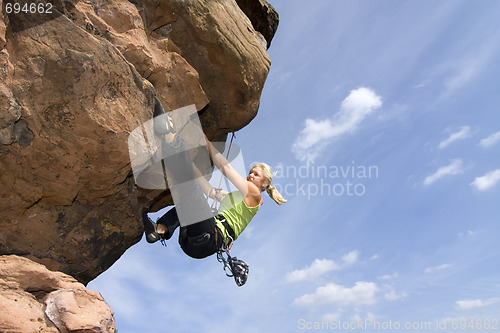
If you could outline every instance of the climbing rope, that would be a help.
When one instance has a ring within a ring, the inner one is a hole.
[[[222,171],[221,174],[218,186],[215,190],[216,191],[216,195],[215,198],[212,203],[211,208],[213,212],[216,212],[218,207],[217,208],[217,203],[219,203],[219,201],[217,198],[217,194],[219,191],[220,193],[223,176]],[[235,132],[232,132],[232,134],[228,148],[228,150],[226,156],[226,160],[228,160],[231,149],[235,136]],[[227,179],[226,181],[226,185],[228,185],[227,183]]]
[[[239,259],[236,257],[232,257],[229,250],[233,241],[232,237],[226,233],[226,235],[220,235],[225,239],[230,239],[227,246],[225,240],[222,248],[217,251],[217,260],[223,264],[223,269],[227,277],[233,277],[235,281],[238,286],[242,286],[246,283],[248,276],[249,271],[249,267],[244,261]],[[221,176],[219,182],[218,188],[216,190],[215,188],[216,194],[211,207],[214,213],[217,214],[217,204],[219,201],[217,195],[221,188],[222,180],[224,177],[221,171]],[[233,131],[226,156],[226,160],[229,160],[229,157],[234,138],[235,138],[235,134]],[[226,185],[229,190],[229,184],[226,178]]]

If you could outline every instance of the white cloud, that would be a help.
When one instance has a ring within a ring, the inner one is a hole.
[[[443,265],[429,267],[424,270],[425,273],[431,273],[440,270],[446,269],[452,267],[452,265],[450,264],[441,264]]]
[[[439,144],[439,148],[442,149],[446,147],[457,140],[464,139],[470,136],[470,126],[463,126],[459,131],[451,134],[447,139],[443,141]]]
[[[476,76],[479,71],[481,67],[481,63],[484,59],[472,59],[465,63],[461,64],[461,66],[457,65],[456,72],[455,74],[447,79],[445,83],[445,87],[447,88],[446,95],[450,95],[463,86],[467,84],[470,80]]]
[[[463,172],[462,167],[462,160],[458,159],[454,159],[448,166],[440,167],[436,172],[429,176],[425,178],[424,183],[427,186],[433,183],[441,178],[446,176],[449,175],[455,175],[459,174]]]
[[[474,178],[476,179],[469,185],[476,187],[476,189],[480,191],[484,191],[489,189],[495,186],[500,180],[500,169],[497,169],[489,172],[483,176],[479,177]]]
[[[340,265],[331,260],[325,259],[315,259],[310,266],[300,270],[296,270],[291,272],[286,275],[286,282],[296,282],[308,280],[312,280],[328,272],[333,270],[337,270],[342,269]]]
[[[488,148],[500,142],[500,131],[491,135],[486,138],[482,139],[479,143],[480,146],[484,148]]]
[[[308,307],[310,306],[326,304],[331,304],[339,306],[351,306],[370,305],[376,303],[375,294],[377,293],[378,289],[377,285],[372,282],[359,281],[351,288],[331,283],[317,288],[315,293],[302,296],[294,300],[293,305]]]
[[[329,322],[336,321],[340,320],[342,314],[341,309],[340,311],[336,313],[332,313],[326,314],[322,317],[322,321]]]
[[[485,43],[477,48],[473,48],[473,51],[468,54],[467,53],[460,59],[451,62],[447,66],[452,70],[453,74],[445,80],[445,85],[446,89],[444,93],[443,97],[449,96],[456,92],[478,76],[484,69],[497,52],[497,45],[492,45],[496,43]],[[468,39],[472,37],[467,37],[464,39]]]
[[[387,280],[394,279],[398,277],[398,273],[394,273],[392,274],[388,274],[378,277],[379,280]]]
[[[384,295],[384,298],[389,301],[395,301],[404,298],[408,296],[408,294],[404,292],[400,293],[398,293],[393,289],[392,289]]]
[[[251,225],[250,225],[245,228],[245,233],[243,233],[244,237],[248,239],[250,239],[254,236],[255,232],[255,227]]]
[[[471,237],[476,235],[480,232],[479,231],[475,231],[469,230],[466,232],[461,232],[457,235],[462,238],[462,237],[469,236]]]
[[[500,298],[489,298],[491,299],[483,300],[479,299],[471,300],[466,300],[456,301],[456,305],[457,309],[462,310],[469,310],[482,307],[488,306],[497,303],[500,299]]]
[[[342,259],[347,265],[351,265],[357,262],[359,256],[359,252],[357,250],[353,250],[342,257]]]
[[[297,282],[309,280],[313,280],[330,271],[335,270],[340,270],[352,265],[358,261],[359,251],[354,250],[342,256],[341,259],[343,263],[339,264],[332,260],[326,259],[315,259],[310,266],[299,270],[295,270],[291,272],[287,273],[286,278],[285,278],[287,282]]]
[[[363,321],[360,314],[357,313],[355,314],[350,317],[350,321],[353,322],[361,322]]]
[[[341,104],[340,111],[331,118],[320,120],[306,119],[304,129],[302,130],[292,146],[292,150],[295,154],[296,158],[302,161],[313,161],[332,140],[357,129],[361,122],[371,113],[382,106],[382,100],[373,90],[364,87],[351,91]]]

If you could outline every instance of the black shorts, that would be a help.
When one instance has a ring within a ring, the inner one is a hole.
[[[205,258],[214,254],[223,248],[224,244],[224,239],[222,233],[218,227],[214,225],[213,228],[200,235],[196,236],[189,236],[187,228],[180,228],[179,242],[180,246],[186,255],[196,259],[200,259]]]

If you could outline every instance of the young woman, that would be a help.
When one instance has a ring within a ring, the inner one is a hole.
[[[153,243],[159,240],[165,241],[171,238],[175,230],[180,226],[179,243],[183,251],[190,257],[199,259],[207,257],[232,244],[244,230],[258,211],[262,202],[262,192],[266,191],[275,202],[280,205],[286,201],[281,195],[276,188],[271,186],[273,175],[269,166],[263,163],[252,166],[246,179],[239,174],[205,136],[206,145],[211,161],[232,184],[236,187],[237,191],[229,193],[220,189],[213,188],[193,163],[181,137],[175,130],[171,118],[164,112],[160,102],[156,99],[154,128],[156,133],[163,137],[162,147],[165,167],[170,188],[176,205],[154,223],[145,212],[143,216],[146,238],[149,243]],[[206,197],[220,201],[219,211],[214,214],[208,204]]]

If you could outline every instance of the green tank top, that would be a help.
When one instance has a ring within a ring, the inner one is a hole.
[[[244,200],[243,194],[239,191],[228,193],[221,201],[218,212],[225,217],[228,224],[233,230],[235,234],[235,241],[250,222],[260,208],[260,204],[254,207],[248,207]],[[217,225],[225,236],[227,234],[226,229],[220,221],[217,221]]]

